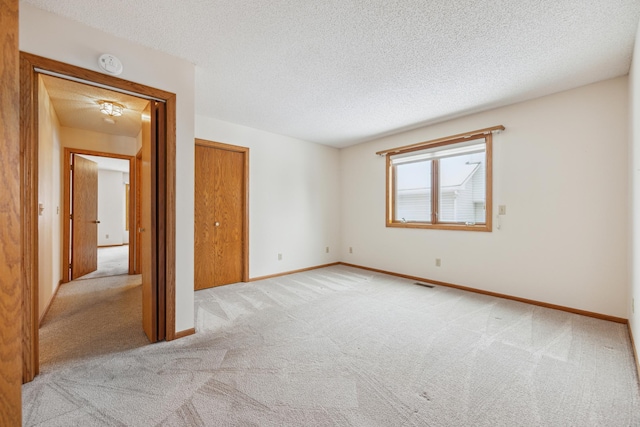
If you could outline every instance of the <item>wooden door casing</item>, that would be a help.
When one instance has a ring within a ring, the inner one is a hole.
[[[196,140],[195,185],[195,245],[194,286],[196,290],[248,280],[248,160],[249,152],[247,148],[200,140]]]
[[[98,187],[98,170],[97,163],[75,154],[73,158],[72,183],[72,262],[72,280],[97,270],[97,251],[98,203],[97,199]]]
[[[24,222],[21,232],[21,249],[23,289],[22,319],[23,369],[23,381],[27,382],[32,380],[39,370],[38,309],[38,260],[37,256],[38,192],[38,152],[38,79],[41,72],[54,73],[85,81],[90,85],[106,86],[115,89],[143,95],[144,97],[164,100],[166,108],[164,124],[164,146],[157,161],[166,162],[160,166],[164,174],[163,181],[164,185],[157,188],[158,196],[164,199],[163,211],[165,239],[158,242],[158,250],[164,254],[164,264],[155,266],[158,270],[162,269],[165,282],[162,287],[165,299],[162,307],[156,307],[163,313],[165,336],[167,342],[191,334],[195,330],[176,331],[175,235],[176,217],[176,117],[177,113],[176,94],[142,84],[128,81],[102,73],[20,51],[20,108],[15,110],[20,112],[20,187],[22,208],[21,212]]]
[[[23,263],[21,239],[24,231],[22,226],[26,221],[22,211],[24,205],[28,204],[27,200],[21,199],[20,188],[20,110],[18,52],[18,14],[19,4],[17,0],[0,0],[0,160],[4,166],[0,169],[2,188],[0,195],[0,204],[2,208],[2,224],[0,231],[0,318],[0,426],[22,426],[21,388],[22,346],[22,319],[21,304],[23,300]],[[32,308],[27,306],[28,315]]]

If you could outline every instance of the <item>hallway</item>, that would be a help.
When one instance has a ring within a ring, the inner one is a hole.
[[[108,353],[116,353],[149,344],[141,326],[141,275],[122,275],[109,277],[77,280],[61,285],[49,311],[44,319],[40,328],[40,367],[41,375],[64,368],[66,364]]]
[[[98,265],[98,269],[77,279],[77,280],[81,280],[121,275],[125,275],[128,274],[129,262],[129,245],[118,245],[120,246],[98,247],[97,251]]]

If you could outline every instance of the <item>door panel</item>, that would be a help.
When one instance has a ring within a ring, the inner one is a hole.
[[[211,178],[214,174],[215,159],[212,148],[196,145],[195,150],[195,213],[194,224],[195,228],[194,267],[194,284],[196,290],[215,286],[214,277],[215,273],[214,264],[214,229],[215,217],[213,208],[214,204],[214,188],[211,184]]]
[[[143,330],[151,342],[157,341],[157,297],[154,284],[152,254],[152,197],[151,174],[152,144],[152,127],[155,121],[151,112],[153,106],[149,105],[143,112],[141,161],[139,165],[140,169],[139,177],[140,181],[140,208],[139,215],[140,221],[138,230],[141,257],[142,295]]]
[[[196,145],[195,180],[195,286],[196,290],[243,281],[244,266],[245,206],[245,157],[247,153],[200,145]]]
[[[97,270],[97,231],[98,221],[97,214],[98,172],[97,163],[74,154],[73,159],[72,202],[72,280]]]
[[[244,157],[243,153],[221,150],[216,149],[216,167],[214,173],[214,211],[216,215],[216,222],[214,226],[215,253],[214,260],[216,267],[216,285],[235,283],[242,281],[242,272],[243,264],[242,253],[243,243],[242,239],[243,231],[243,195],[244,191],[243,180],[244,175],[243,171]]]
[[[142,274],[142,246],[141,242],[142,236],[141,210],[142,194],[141,195],[142,186],[141,182],[142,172],[142,149],[136,154],[135,180],[136,184],[135,189],[135,265],[134,274]]]

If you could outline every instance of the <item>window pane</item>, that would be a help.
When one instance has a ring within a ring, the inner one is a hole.
[[[438,221],[456,223],[485,223],[486,192],[485,173],[485,152],[443,158],[439,162],[439,208]]]
[[[394,166],[395,172],[396,187],[395,202],[395,221],[404,222],[431,222],[431,161],[419,161],[421,162],[407,163]]]

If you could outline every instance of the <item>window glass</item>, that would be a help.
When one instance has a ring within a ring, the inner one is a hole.
[[[443,158],[439,162],[439,199],[438,222],[461,223],[467,223],[472,224],[485,222],[486,189],[485,182],[485,152]]]
[[[396,206],[395,218],[401,222],[431,222],[431,161],[416,161],[418,162],[404,163],[395,166],[396,189],[396,193],[395,208]]]

